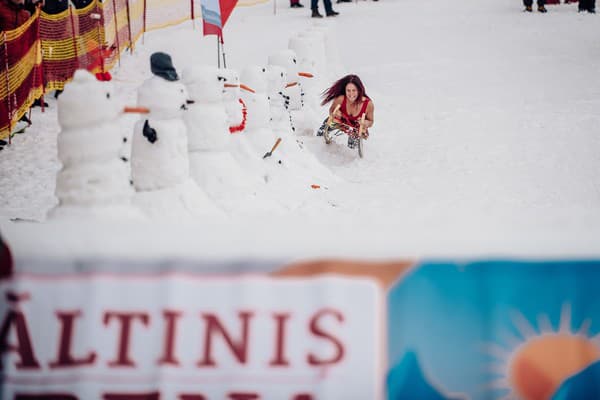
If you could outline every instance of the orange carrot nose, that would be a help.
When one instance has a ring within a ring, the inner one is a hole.
[[[123,110],[124,113],[131,113],[146,114],[150,113],[150,110],[148,108],[142,107],[125,107]]]
[[[224,83],[224,87],[227,88],[236,88],[240,86],[241,85],[236,84]]]
[[[238,86],[242,89],[252,93],[256,93],[254,92],[256,91],[246,85],[245,84],[241,84]]]
[[[288,87],[292,87],[298,84],[298,82],[291,82],[287,84],[286,85],[285,87],[287,88]]]
[[[302,77],[311,78],[315,77],[314,76],[313,74],[306,72],[299,72],[298,75]]]

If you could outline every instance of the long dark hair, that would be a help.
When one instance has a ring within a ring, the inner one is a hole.
[[[321,95],[323,99],[321,105],[325,105],[332,100],[341,95],[345,95],[345,91],[347,84],[352,83],[357,87],[358,95],[357,100],[361,101],[363,97],[369,98],[365,90],[363,83],[357,75],[351,74],[345,76],[337,81],[328,89],[324,91]]]

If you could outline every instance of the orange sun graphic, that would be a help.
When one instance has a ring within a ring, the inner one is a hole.
[[[493,366],[493,371],[503,374],[502,378],[492,383],[492,387],[511,391],[502,399],[549,400],[563,382],[569,377],[577,373],[594,362],[600,359],[600,339],[596,337],[591,338],[586,334],[590,321],[585,321],[577,332],[570,332],[571,320],[570,305],[564,305],[560,317],[559,328],[556,332],[552,327],[548,317],[544,315],[540,316],[538,323],[539,329],[538,333],[521,314],[515,314],[513,319],[516,326],[523,339],[510,351],[496,345],[487,348],[490,353],[499,359],[500,363]]]

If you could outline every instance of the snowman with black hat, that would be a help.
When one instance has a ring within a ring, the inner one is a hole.
[[[190,102],[186,88],[180,81],[176,70],[169,55],[162,52],[156,52],[150,56],[150,65],[153,76],[146,80],[138,90],[138,106],[148,109],[148,113],[137,122],[134,129],[131,158],[132,176],[136,193],[133,201],[151,216],[201,215],[220,213],[209,198],[190,176],[190,164],[188,154],[188,142],[187,129],[183,119],[183,114]]]

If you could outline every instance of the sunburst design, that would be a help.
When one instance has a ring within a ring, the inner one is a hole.
[[[488,371],[501,376],[487,386],[493,389],[508,389],[508,394],[502,396],[499,400],[548,400],[566,378],[580,371],[595,361],[600,360],[600,334],[593,337],[588,336],[591,320],[586,318],[578,329],[571,331],[571,308],[569,304],[564,304],[561,311],[558,329],[554,329],[549,317],[545,315],[539,315],[537,319],[537,328],[530,323],[521,313],[516,312],[511,315],[511,319],[520,337],[520,341],[514,346],[515,338],[511,336],[508,342],[512,344],[508,348],[495,344],[490,344],[485,347],[484,351],[496,360],[490,367]]]

